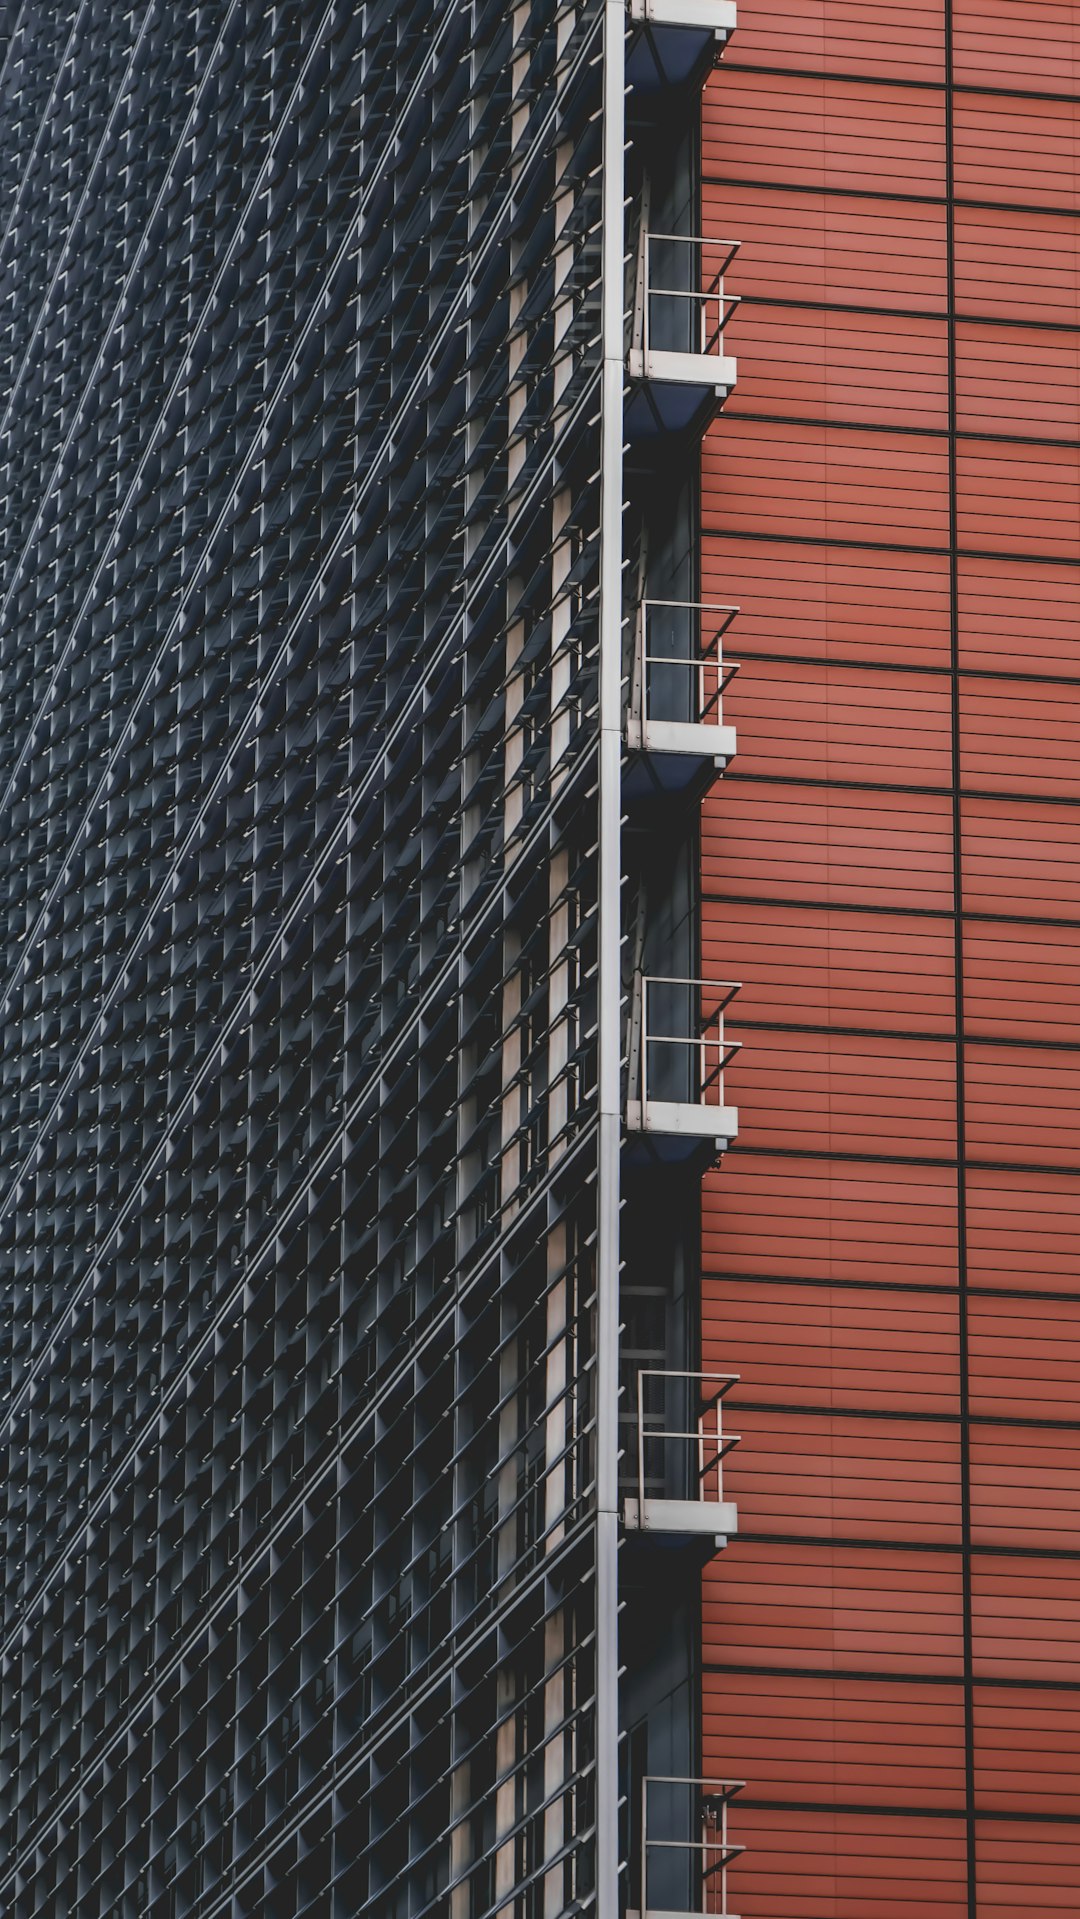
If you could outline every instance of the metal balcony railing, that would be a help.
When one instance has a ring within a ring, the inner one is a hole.
[[[724,1461],[741,1436],[723,1428],[723,1400],[738,1382],[738,1375],[643,1369],[637,1375],[636,1495],[624,1500],[624,1518],[627,1528],[681,1535],[711,1535],[721,1547],[737,1530],[737,1508],[724,1497]]]
[[[745,1782],[653,1776],[643,1779],[640,1809],[640,1919],[737,1919],[728,1907],[728,1871],[746,1847],[732,1842],[729,1832],[729,1807]]]
[[[725,1034],[725,1010],[740,989],[737,983],[637,975],[631,1039],[632,1077],[627,1109],[627,1131],[691,1140],[711,1138],[722,1151],[737,1135],[737,1111],[725,1103],[724,1073],[741,1046]]]
[[[725,278],[741,243],[686,236],[644,232],[641,237],[641,260],[634,346],[630,355],[630,375],[654,382],[712,388],[726,395],[735,384],[736,362],[724,353],[724,330],[739,300],[725,291]]]
[[[627,742],[631,749],[653,754],[686,756],[724,766],[735,755],[735,728],[724,723],[723,695],[738,669],[738,663],[724,659],[723,639],[739,610],[737,606],[665,600],[646,600],[640,605],[627,722]]]

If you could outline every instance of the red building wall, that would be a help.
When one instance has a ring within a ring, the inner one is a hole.
[[[740,384],[707,439],[703,465],[703,598],[742,605],[731,648],[743,664],[729,694],[740,753],[704,806],[704,970],[744,982],[731,1091],[741,1111],[740,1141],[707,1182],[704,1205],[704,1365],[742,1374],[731,1481],[741,1534],[706,1572],[704,1740],[707,1771],[748,1781],[736,1825],[750,1851],[732,1875],[731,1907],[746,1919],[971,1919],[1080,1913],[1080,279],[1080,7],[1057,0],[740,0],[738,31],[705,96],[705,232],[744,242],[732,285],[744,298],[729,332]]]

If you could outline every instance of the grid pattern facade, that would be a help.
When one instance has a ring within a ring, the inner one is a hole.
[[[596,1412],[598,744],[602,7],[594,0],[285,0],[70,1],[64,8],[8,7],[0,69],[0,819],[3,1320],[2,1909],[14,1919],[204,1919],[584,1913],[596,1903]]]
[[[743,1375],[731,1476],[741,1535],[707,1571],[704,1617],[706,1769],[745,1779],[732,1905],[747,1919],[969,1919],[1073,1911],[1080,1874],[1076,1781],[1080,1746],[1080,1353],[1077,948],[1080,414],[1078,410],[1080,12],[1058,0],[931,0],[887,7],[850,0],[741,0],[739,28],[706,100],[704,151],[707,231],[740,236],[739,384],[704,451],[705,597],[741,602],[732,706],[739,756],[704,808],[705,962],[722,977],[740,978],[739,1142],[705,1192],[703,1309],[707,1362]]]

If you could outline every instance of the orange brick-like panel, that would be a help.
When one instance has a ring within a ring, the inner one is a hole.
[[[1080,255],[1080,229],[1073,215],[1033,208],[960,206],[955,211],[956,276],[958,309],[964,317],[1008,318],[1026,325],[1037,319],[1051,326],[1068,325],[1077,314]]]
[[[961,773],[965,788],[1069,800],[1077,793],[1077,768],[1080,763],[1080,681],[1073,685],[1042,685],[996,678],[965,678],[960,687]]]
[[[941,6],[929,0],[908,0],[884,10],[876,0],[776,0],[770,5],[761,0],[740,0],[737,31],[724,54],[724,66],[763,65],[776,69],[815,69],[829,74],[876,75],[886,79],[905,79],[941,84],[944,78],[945,40]]]
[[[1080,102],[1055,98],[1011,98],[1002,93],[973,94],[959,91],[954,104],[955,184],[958,197],[1006,204],[1075,210],[1080,206]]]
[[[950,609],[948,560],[945,555],[829,547],[712,531],[706,541],[702,563],[702,592],[707,601],[740,607],[738,622],[727,639],[731,658],[763,653],[946,669],[950,660]],[[743,743],[742,752],[755,750],[752,737]]]
[[[1075,333],[1041,328],[960,321],[957,334],[957,388],[958,426],[966,433],[1077,438],[1080,434],[1080,339]],[[918,335],[913,345],[922,362],[922,336]],[[910,325],[905,322],[905,343]]]
[[[706,894],[730,894],[813,904],[892,907],[933,913],[951,910],[954,897],[952,813],[950,797],[794,788],[775,783],[724,782],[705,802],[703,824],[703,884]],[[989,902],[991,911],[999,895],[996,890]]]
[[[960,545],[968,549],[1080,562],[1080,448],[1073,446],[1027,445],[989,440],[961,441],[957,448],[958,534]]]
[[[1080,18],[1074,0],[1024,0],[1021,6],[1013,0],[954,0],[952,22],[954,80],[968,86],[1000,87],[1006,74],[1009,86],[1032,91],[1080,94],[1080,52],[1076,41]]]
[[[884,1812],[822,1814],[818,1809],[794,1812],[740,1809],[733,1834],[748,1850],[731,1875],[730,1907],[745,1919],[869,1919],[967,1919],[965,1828],[959,1817],[891,1816]],[[1026,1910],[1014,1904],[1013,1914]]]
[[[947,231],[943,206],[907,201],[883,201],[851,193],[835,194],[762,183],[706,183],[703,188],[705,231],[711,236],[741,241],[741,249],[729,275],[729,290],[749,300],[834,301],[850,307],[879,308],[924,316],[945,315],[947,304]]]
[[[877,1285],[955,1284],[957,1264],[956,1173],[951,1168],[825,1161],[732,1153],[704,1182],[703,1258],[706,1272],[865,1282]]]
[[[1021,1557],[1012,1559],[996,1554],[974,1556],[972,1576],[973,1641],[977,1677],[1034,1680],[1047,1684],[1075,1682],[1080,1670],[1080,1559]]]
[[[959,635],[960,665],[967,671],[991,670],[1008,674],[1043,673],[1080,677],[1076,635],[1080,624],[1080,570],[1043,560],[997,559],[988,556],[961,554],[958,561]],[[1014,690],[1022,701],[1029,689],[1019,684]],[[1067,689],[1062,696],[1067,703],[1070,697]]]
[[[1077,1889],[1080,1885],[1080,1828],[1075,1824],[1026,1824],[990,1819],[979,1821],[976,1834],[978,1909],[981,1919],[1011,1919],[1012,1915],[1024,1914],[1024,1919],[1073,1919],[1077,1911]]]
[[[948,786],[952,768],[951,689],[945,675],[927,675],[881,667],[754,660],[743,655],[740,670],[725,697],[725,717],[736,725],[739,743],[736,774],[780,778],[791,772],[793,740],[800,743],[799,773],[806,779],[857,781],[896,786]]]
[[[1016,1419],[1024,1408],[1037,1407],[1042,1418],[1080,1422],[1080,1300],[975,1295],[968,1302],[968,1357],[972,1414],[976,1416]]]
[[[738,1426],[740,1400],[748,1398],[782,1405],[956,1417],[959,1410],[959,1328],[956,1297],[915,1291],[812,1286],[711,1277],[705,1280],[702,1307],[702,1344],[710,1369],[738,1374],[743,1384],[732,1403],[732,1420]]]
[[[753,1783],[753,1797],[839,1805],[894,1806],[899,1802],[956,1813],[964,1807],[964,1706],[961,1686],[789,1674],[783,1677],[728,1672],[709,1692],[703,1726],[705,1771],[714,1777],[721,1766]]]
[[[959,1556],[941,1552],[737,1539],[707,1567],[704,1578],[703,1655],[707,1665],[874,1671],[959,1678],[963,1670],[963,1582]],[[710,1695],[722,1695],[727,1683],[727,1671],[708,1678]]]
[[[945,437],[900,435],[863,428],[855,430],[732,420],[723,432],[707,436],[702,461],[702,518],[709,531],[754,533],[799,540],[865,540],[925,547],[946,546],[949,532],[948,453]],[[1048,511],[1057,512],[1045,533],[1043,551],[1066,547],[1070,538],[1064,519],[1071,497],[1066,482],[1077,466],[1074,458],[1059,454],[1060,475],[1037,475],[1037,490]],[[995,466],[984,475],[974,451],[967,454],[968,487],[973,511],[989,485],[1004,478]]]
[[[960,1445],[958,1429],[944,1423],[793,1412],[766,1412],[741,1403],[739,1411],[740,1444],[731,1454],[725,1468],[725,1493],[739,1505],[740,1532],[781,1537],[956,1546],[960,1540]]]
[[[950,1036],[955,1028],[954,935],[952,922],[941,918],[845,911],[756,901],[716,904],[709,913],[703,943],[706,976],[742,982],[732,1022],[762,1021],[898,1029]],[[1077,1022],[1080,1031],[1080,982],[1077,978]]]
[[[706,180],[743,181],[880,194],[942,195],[945,183],[944,113],[941,98],[932,91],[808,77],[750,73],[724,68],[722,84],[705,92],[701,163]]]
[[[976,1802],[980,1812],[1009,1816],[1020,1812],[1075,1817],[1077,1801],[1076,1783],[1080,1773],[1080,1695],[1072,1691],[1016,1689],[979,1685],[974,1694]]]
[[[972,1167],[967,1176],[968,1216],[968,1270],[972,1285],[1080,1294],[1080,1175],[1055,1172]]]
[[[971,1434],[971,1480],[972,1534],[976,1546],[996,1546],[1007,1550],[1080,1552],[1080,1432],[1049,1428],[1011,1426],[1007,1428],[976,1425]]]
[[[886,1153],[901,1156],[956,1156],[956,1064],[954,1048],[944,1040],[837,1034],[827,1035],[756,1031],[745,1033],[745,1045],[726,1079],[726,1093],[740,1111],[740,1145],[750,1149],[800,1151],[810,1143],[824,1153]],[[739,1035],[737,1018],[730,1029]]]
[[[935,432],[945,431],[948,421],[947,335],[944,321],[912,318],[904,322],[904,352],[897,353],[897,322],[892,316],[764,305],[744,298],[725,330],[727,349],[739,361],[739,380],[725,410],[725,422],[748,413],[862,424],[922,427]]]

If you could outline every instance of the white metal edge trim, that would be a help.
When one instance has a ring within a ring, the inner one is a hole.
[[[653,25],[713,31],[730,35],[735,30],[737,18],[736,0],[631,0],[630,13],[634,21],[646,21]]]
[[[703,722],[687,722],[647,719],[640,728],[642,745],[647,752],[732,760],[736,751],[736,732],[733,726]]]
[[[599,1125],[597,1279],[597,1586],[596,1919],[619,1919],[618,1654],[618,1405],[620,1153],[621,1149],[621,839],[624,304],[625,0],[604,0],[601,347],[602,364],[599,691],[599,876],[598,1035]]]
[[[634,1497],[626,1499],[624,1522],[628,1529],[667,1533],[735,1536],[738,1529],[737,1506],[731,1501],[646,1499],[643,1503]]]

